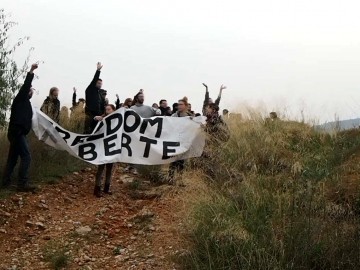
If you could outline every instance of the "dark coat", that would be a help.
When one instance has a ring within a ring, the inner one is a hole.
[[[99,79],[100,75],[100,71],[98,69],[95,74],[93,79],[90,84],[87,88],[85,92],[86,98],[86,104],[85,111],[87,114],[91,114],[95,116],[103,115],[104,111],[104,106],[103,108],[104,103],[100,95],[100,89],[96,87],[96,84]]]
[[[23,85],[13,101],[11,109],[11,113],[8,133],[9,137],[14,137],[20,135],[26,135],[30,132],[32,124],[32,119],[33,113],[29,95],[30,90],[32,81],[34,77],[34,73],[27,73],[27,75]]]

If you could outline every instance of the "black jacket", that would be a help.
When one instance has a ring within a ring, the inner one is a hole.
[[[93,79],[90,84],[87,88],[85,92],[86,98],[86,102],[85,112],[96,116],[97,115],[102,115],[104,112],[104,108],[101,107],[103,103],[101,99],[100,93],[100,89],[96,87],[96,84],[99,79],[100,75],[100,71],[98,70],[97,70]]]
[[[30,132],[32,124],[32,119],[33,113],[29,95],[30,90],[32,81],[35,75],[28,72],[23,85],[13,101],[11,109],[11,113],[9,127],[9,137],[14,137],[20,135],[26,135]]]
[[[172,111],[170,107],[166,107],[166,108],[160,106],[159,108],[161,112],[161,115],[164,116],[170,116],[172,115]]]

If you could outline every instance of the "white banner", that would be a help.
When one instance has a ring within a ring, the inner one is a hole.
[[[146,119],[142,118],[132,110],[120,109],[103,119],[91,135],[76,134],[66,130],[53,121],[38,109],[34,108],[34,113],[32,127],[38,139],[57,149],[66,151],[72,155],[90,163],[97,165],[109,163],[121,162],[135,164],[153,165],[170,163],[176,160],[184,159],[201,156],[205,143],[205,137],[201,128],[204,118],[198,117],[191,119],[187,117],[154,117]]]

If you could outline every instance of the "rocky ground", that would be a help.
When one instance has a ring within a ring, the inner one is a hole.
[[[181,195],[187,188],[163,185],[155,186],[144,180],[137,181],[134,177],[123,173],[119,166],[115,172],[112,184],[113,195],[108,195],[101,198],[96,198],[92,195],[95,169],[90,168],[65,177],[57,184],[45,186],[35,194],[16,193],[5,199],[0,200],[0,269],[143,269],[179,269],[172,259],[185,251],[180,248],[181,239],[182,219],[180,214],[184,207]]]

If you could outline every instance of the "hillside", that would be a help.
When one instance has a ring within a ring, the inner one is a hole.
[[[360,118],[356,118],[354,119],[342,120],[340,121],[328,122],[321,125],[318,125],[317,128],[328,131],[337,130],[347,130],[360,127]]]
[[[138,182],[132,177],[122,173],[119,166],[116,171],[113,187],[114,195],[97,199],[92,195],[94,171],[90,168],[65,177],[57,184],[44,186],[38,194],[13,194],[8,198],[0,200],[0,235],[2,259],[0,263],[0,269],[60,269],[63,265],[68,269],[178,269],[171,260],[171,257],[182,252],[178,244],[180,240],[179,234],[182,230],[181,219],[179,215],[182,205],[180,197],[183,190],[166,186],[152,186],[146,181]]]
[[[63,269],[110,269],[228,269],[360,269],[360,236],[360,130],[355,129],[330,133],[319,132],[307,124],[290,121],[279,121],[269,122],[255,115],[252,119],[242,121],[230,120],[229,125],[232,134],[229,141],[210,144],[206,147],[206,157],[187,161],[187,170],[183,178],[186,187],[155,184],[165,167],[153,167],[154,174],[145,171],[137,178],[124,174],[120,165],[116,170],[113,182],[114,195],[97,199],[92,194],[95,168],[75,169],[88,165],[78,164],[65,153],[53,150],[36,141],[31,142],[35,150],[32,177],[43,186],[38,194],[3,194],[0,203],[0,234],[2,259],[0,269]]]

